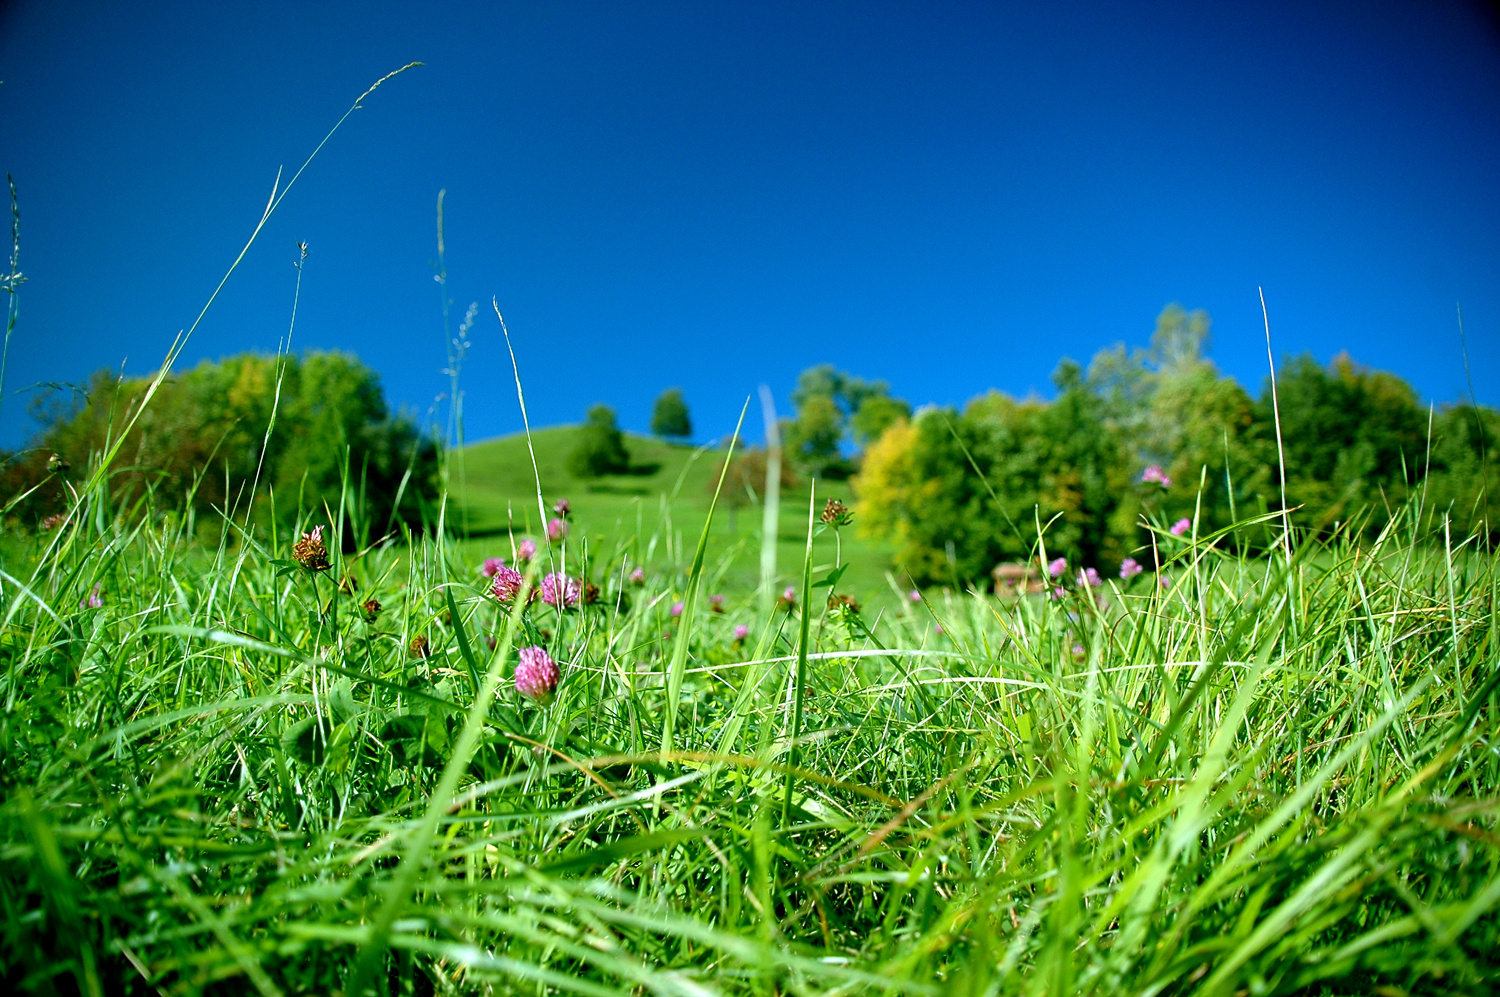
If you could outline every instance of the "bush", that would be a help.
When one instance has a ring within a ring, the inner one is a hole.
[[[608,405],[598,404],[589,409],[586,422],[579,432],[574,447],[567,457],[567,470],[576,477],[586,479],[596,478],[606,474],[624,473],[629,470],[629,456],[624,443],[623,435],[617,425],[615,412]]]
[[[688,409],[681,388],[668,388],[658,397],[654,405],[651,426],[652,433],[660,437],[686,440],[692,436],[692,427]]]

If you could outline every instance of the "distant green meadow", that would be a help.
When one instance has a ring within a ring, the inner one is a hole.
[[[550,427],[532,433],[532,445],[547,507],[559,498],[568,498],[577,514],[570,540],[599,563],[616,557],[642,564],[649,550],[654,561],[685,569],[706,521],[726,451],[723,447],[695,447],[627,433],[632,472],[583,481],[569,474],[565,460],[574,443],[575,427]],[[511,557],[513,540],[544,537],[537,500],[537,478],[524,434],[469,445],[450,462],[451,496],[447,528],[454,536],[471,538],[457,546],[477,563],[487,556]],[[761,552],[762,509],[758,497],[723,495],[711,531],[709,579],[727,591],[747,593],[757,586]],[[911,587],[892,567],[890,546],[861,537],[858,528],[841,530],[842,557],[848,568],[843,578],[846,589],[885,604]],[[777,541],[778,564],[789,568],[788,581],[800,570],[812,482],[803,482],[799,487],[782,490]],[[818,508],[830,497],[854,504],[849,481],[823,480],[816,484]],[[818,546],[816,570],[832,569],[835,553],[832,538]]]

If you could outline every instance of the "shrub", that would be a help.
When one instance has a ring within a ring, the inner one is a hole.
[[[586,479],[594,478],[607,474],[623,473],[629,469],[629,456],[624,444],[623,435],[617,425],[615,412],[608,405],[598,404],[589,409],[586,422],[579,432],[573,448],[567,458],[567,469],[576,477]]]

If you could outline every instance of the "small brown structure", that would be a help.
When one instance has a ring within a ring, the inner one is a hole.
[[[995,582],[995,594],[1002,596],[1018,596],[1022,594],[1043,592],[1047,587],[1045,573],[1037,566],[1007,561],[996,566],[993,571]]]

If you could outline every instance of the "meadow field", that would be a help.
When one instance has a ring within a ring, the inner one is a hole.
[[[692,446],[634,434],[625,436],[632,463],[631,472],[581,480],[568,471],[566,457],[575,445],[577,427],[549,427],[533,432],[530,450],[523,434],[471,444],[453,461],[454,502],[449,517],[453,534],[472,539],[459,550],[480,560],[495,553],[510,559],[515,542],[543,537],[544,525],[536,500],[538,479],[549,501],[567,497],[576,513],[573,540],[609,560],[627,555],[639,563],[660,548],[661,563],[684,569],[706,522],[726,450],[721,446]],[[705,585],[745,590],[757,584],[761,550],[762,511],[758,497],[743,493],[732,503],[727,493],[712,522],[710,541],[713,558]],[[902,593],[910,586],[892,570],[890,547],[845,529],[841,538],[846,587],[862,597],[888,601],[892,595],[890,574]],[[810,482],[781,490],[776,550],[780,564],[799,564],[803,552]],[[824,481],[819,483],[818,499],[836,498],[853,505],[853,490],[847,481]]]
[[[11,535],[3,567],[3,726],[0,730],[0,967],[7,992],[66,994],[1327,994],[1486,993],[1495,986],[1500,866],[1495,562],[1415,499],[1373,540],[1300,536],[1260,554],[1236,554],[1232,536],[1154,535],[1161,569],[1096,586],[1065,571],[1053,592],[1020,595],[932,589],[874,611],[833,597],[857,594],[828,567],[862,553],[803,496],[790,495],[777,546],[798,519],[799,544],[768,584],[734,566],[760,525],[753,506],[725,531],[687,451],[662,449],[660,477],[687,467],[676,499],[573,488],[570,538],[540,548],[507,604],[481,569],[502,533],[466,542],[438,532],[343,553],[318,543],[319,516],[267,535],[224,519],[216,542],[147,495],[124,502],[97,485],[46,530]],[[537,494],[503,441],[473,448],[466,469],[471,526],[493,531]]]

